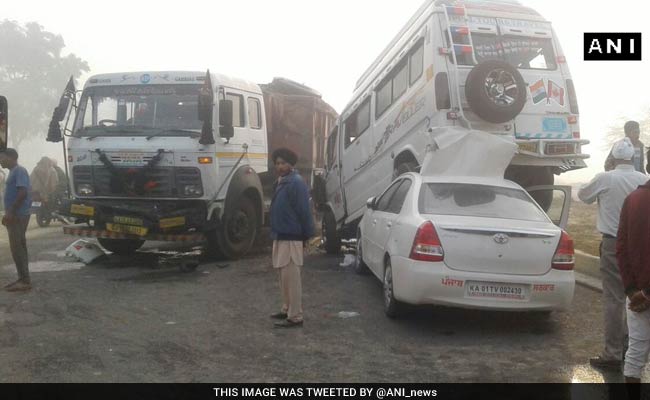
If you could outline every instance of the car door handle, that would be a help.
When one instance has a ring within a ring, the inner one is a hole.
[[[388,222],[387,225],[388,228],[392,227],[392,222]]]
[[[372,224],[375,225],[377,224],[377,220],[375,220],[377,219],[373,220]]]

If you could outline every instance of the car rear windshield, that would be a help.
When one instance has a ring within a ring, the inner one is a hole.
[[[545,222],[549,221],[546,215],[523,190],[484,185],[451,183],[424,183],[421,188],[419,199],[419,212],[423,214],[452,215],[497,218]]]

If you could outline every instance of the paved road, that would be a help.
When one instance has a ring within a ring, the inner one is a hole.
[[[59,226],[45,230],[33,229],[29,232],[35,290],[26,294],[0,293],[0,382],[213,382],[218,381],[259,382],[583,382],[622,381],[620,374],[603,375],[590,368],[586,361],[599,350],[602,336],[600,294],[579,286],[571,310],[553,314],[548,321],[526,314],[498,313],[427,307],[414,310],[400,320],[389,320],[383,315],[380,283],[371,276],[358,276],[348,268],[338,266],[342,258],[317,253],[308,257],[304,271],[304,301],[306,320],[303,330],[274,330],[267,315],[278,310],[278,289],[267,246],[261,243],[257,253],[236,263],[203,263],[195,273],[184,273],[177,267],[181,261],[196,258],[196,253],[175,254],[174,248],[158,248],[155,244],[131,259],[112,257],[91,267],[65,261],[60,252],[75,239],[61,235]],[[5,232],[0,235],[0,283],[8,282],[16,276],[8,257]],[[340,311],[359,312],[358,317],[338,318]]]

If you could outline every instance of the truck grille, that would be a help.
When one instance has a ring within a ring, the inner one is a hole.
[[[134,179],[135,174],[129,174],[128,170],[137,171],[137,168],[115,168],[121,173],[113,174],[104,166],[74,166],[73,171],[73,177],[75,188],[82,184],[93,185],[95,196],[110,197],[201,197],[199,196],[184,196],[182,190],[185,185],[202,185],[200,170],[196,168],[152,168],[143,179]],[[121,185],[118,176],[124,177]],[[146,188],[142,187],[146,184]]]

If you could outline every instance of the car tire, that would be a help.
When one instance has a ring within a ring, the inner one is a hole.
[[[491,123],[504,123],[512,120],[522,112],[527,100],[527,86],[522,76],[516,68],[508,63],[498,60],[487,60],[475,66],[468,75],[465,85],[465,93],[467,101],[472,111],[482,119]]]
[[[391,318],[395,318],[399,317],[402,313],[403,309],[403,304],[396,300],[394,295],[394,291],[392,269],[390,259],[387,259],[384,271],[383,287],[384,307],[384,311],[387,317]]]
[[[357,236],[357,245],[355,257],[354,271],[360,275],[368,275],[369,271],[367,264],[363,260],[361,233],[362,232],[358,231]]]
[[[98,238],[99,244],[105,249],[111,252],[120,256],[130,255],[134,254],[137,250],[141,248],[145,242],[144,240],[130,239],[120,239]]]
[[[324,214],[322,222],[322,238],[325,250],[326,250],[327,254],[339,254],[341,250],[341,240],[337,233],[335,216],[331,210],[327,209]]]

